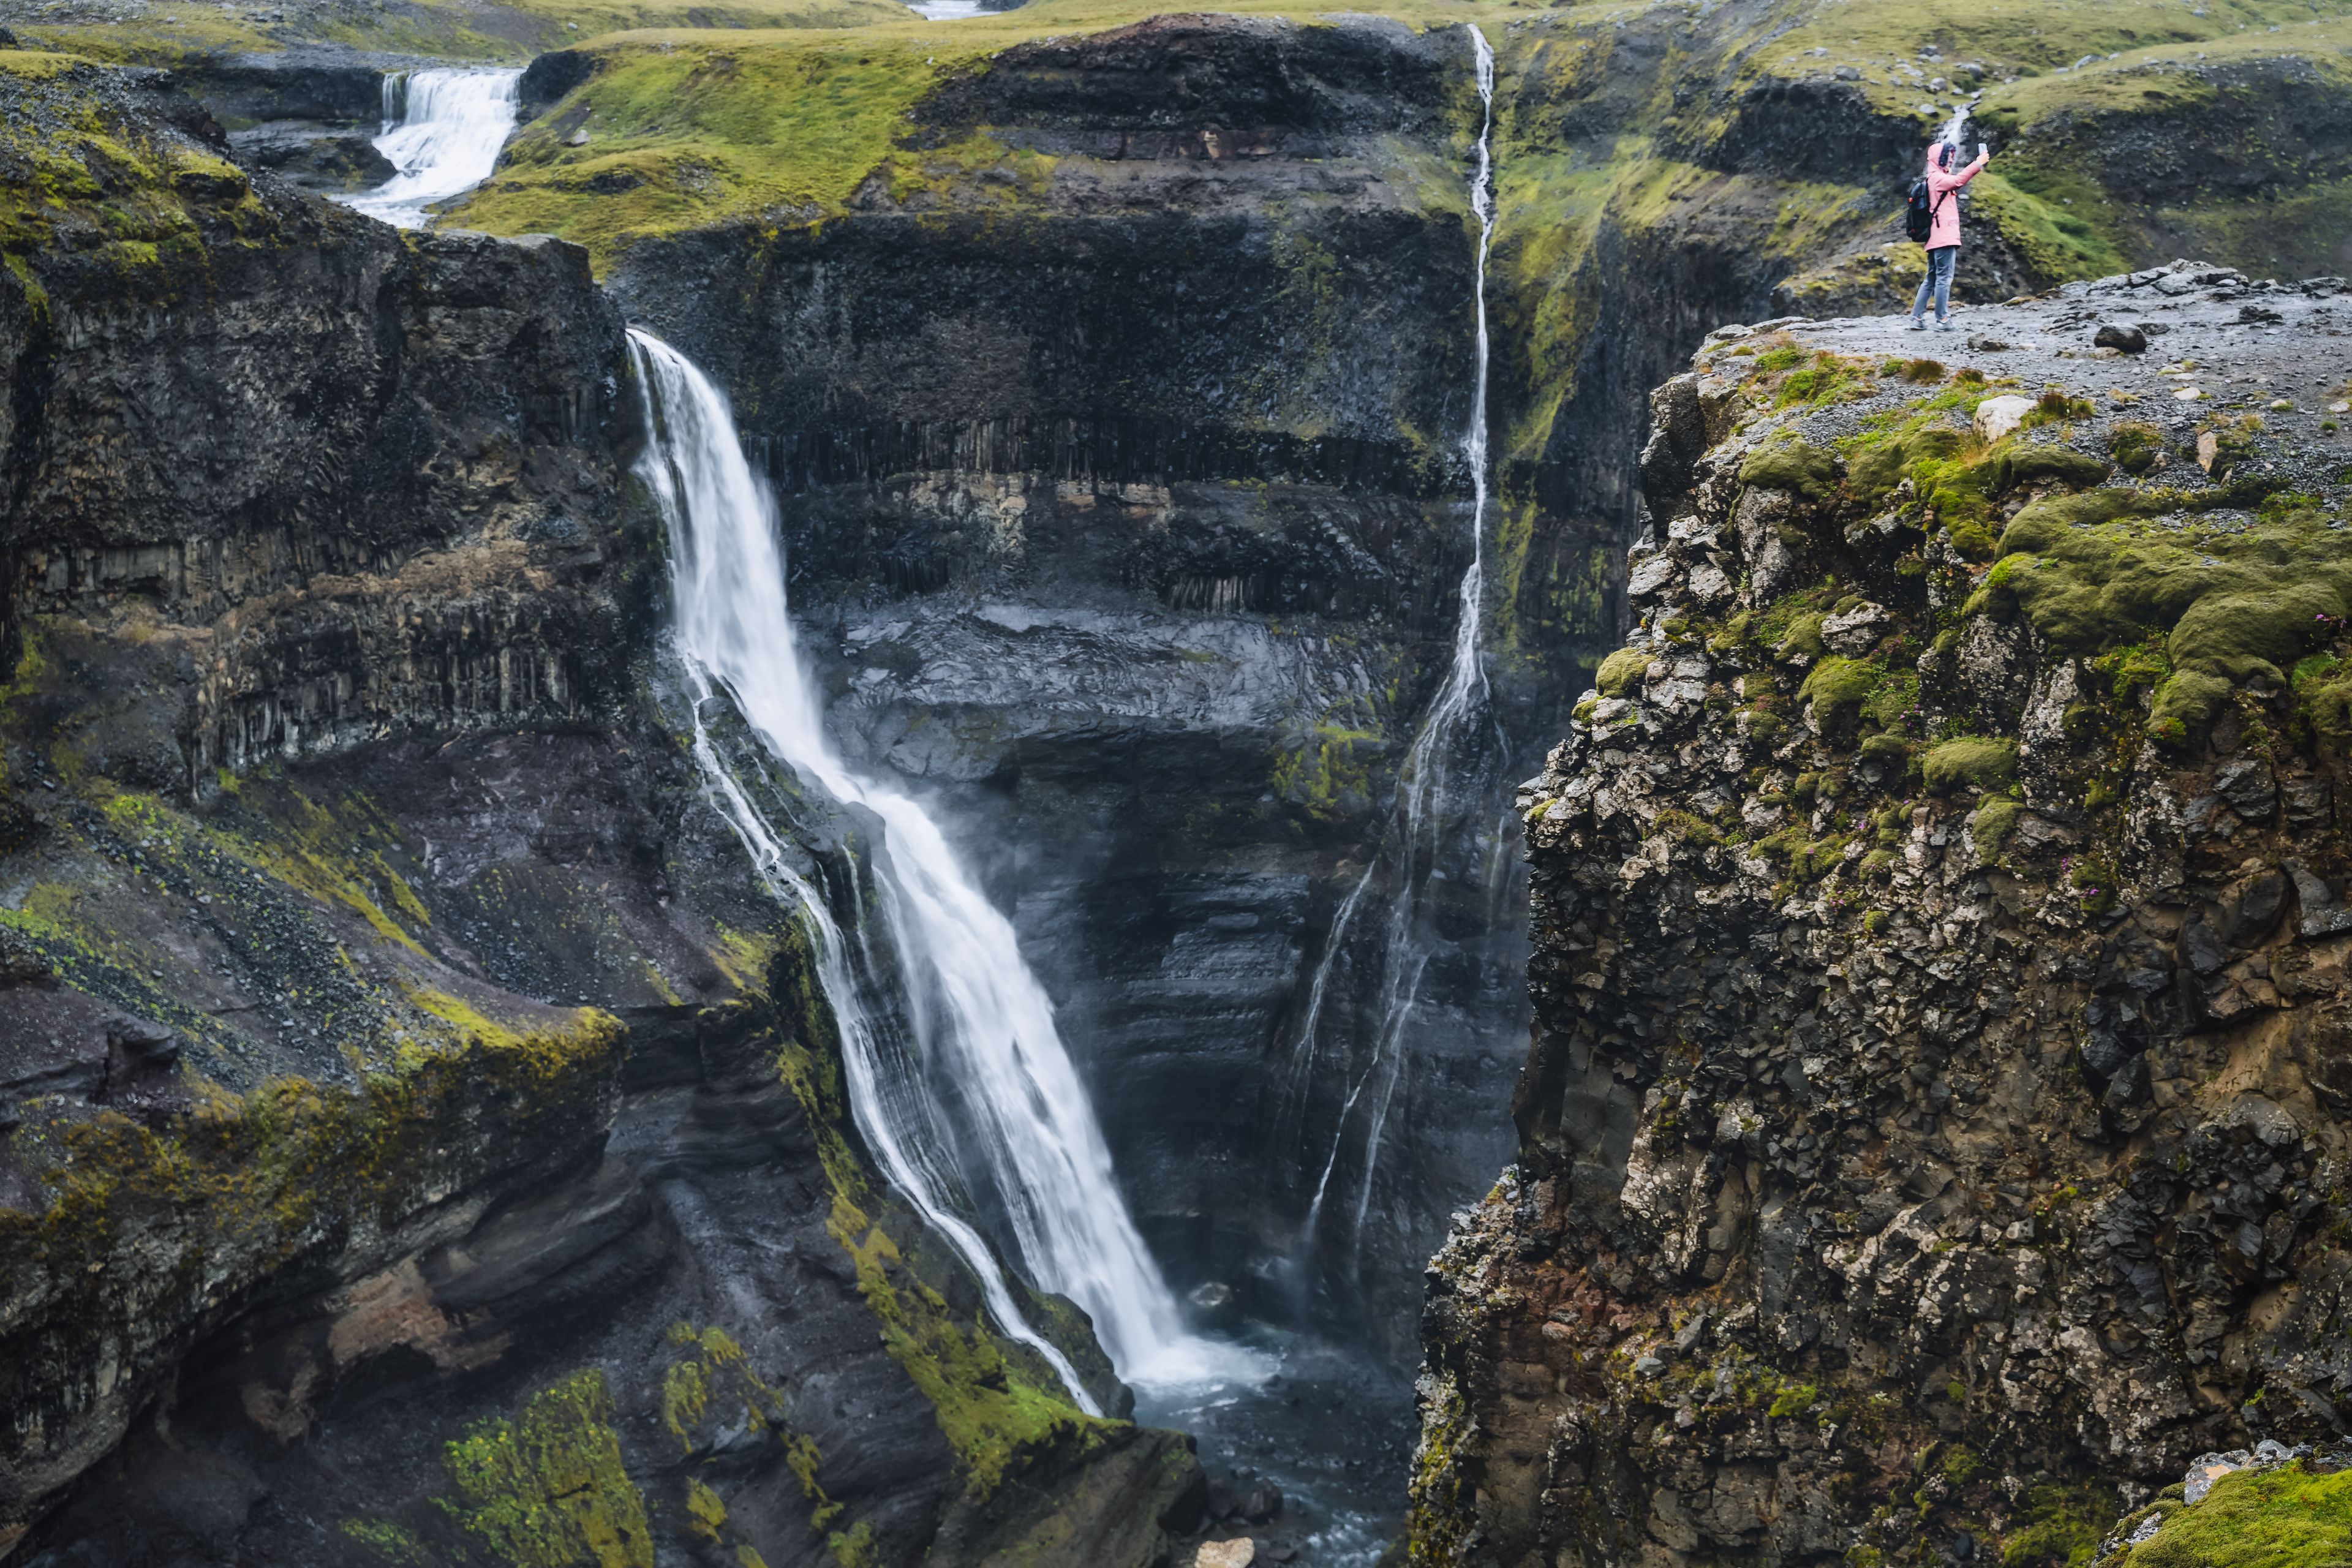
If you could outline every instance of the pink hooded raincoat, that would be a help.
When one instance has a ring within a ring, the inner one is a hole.
[[[1924,248],[1930,249],[1958,246],[1961,243],[1959,203],[1957,193],[1985,167],[1988,160],[1982,154],[1963,168],[1948,172],[1937,167],[1935,153],[1931,149],[1925,172],[1931,206],[1932,228]]]

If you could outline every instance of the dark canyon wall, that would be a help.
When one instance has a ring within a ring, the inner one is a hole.
[[[980,125],[1003,145],[1051,157],[1051,177],[1010,211],[966,175],[895,193],[876,181],[840,220],[639,244],[615,268],[615,297],[725,379],[751,447],[782,488],[794,604],[832,684],[835,722],[853,757],[900,774],[946,812],[1058,1003],[1144,1228],[1181,1287],[1223,1279],[1255,1311],[1293,1314],[1304,1222],[1335,1138],[1346,1147],[1319,1258],[1341,1287],[1318,1312],[1402,1343],[1415,1272],[1451,1199],[1481,1184],[1505,1147],[1496,1116],[1519,1025],[1517,894],[1493,810],[1514,739],[1492,740],[1445,866],[1454,899],[1360,1245],[1354,1223],[1366,1122],[1339,1116],[1371,1058],[1362,984],[1336,985],[1319,1063],[1294,1059],[1309,977],[1387,812],[1399,763],[1446,665],[1471,535],[1460,450],[1472,397],[1474,228],[1465,196],[1476,101],[1465,36],[1366,21],[1325,28],[1230,18],[1168,18],[1088,38],[1020,45],[921,104],[910,142],[954,142]]]
[[[980,1327],[976,1285],[873,1178],[846,1114],[831,1025],[798,933],[698,794],[652,654],[660,562],[625,472],[641,422],[615,311],[564,243],[398,234],[235,166],[214,124],[158,77],[0,50],[0,154],[13,206],[0,286],[8,630],[0,1003],[0,1558],[51,1565],[163,1561],[351,1563],[980,1561],[1012,1541],[1050,1540],[1052,1561],[1150,1563],[1197,1511],[1201,1474],[1184,1438],[1079,1415],[1043,1366]],[[1119,1392],[1081,1318],[1036,1302],[1108,1405]]]

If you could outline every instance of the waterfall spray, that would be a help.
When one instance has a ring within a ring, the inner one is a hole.
[[[1469,26],[1482,114],[1469,200],[1479,225],[1474,278],[1475,360],[1470,417],[1461,447],[1472,481],[1471,561],[1462,578],[1451,660],[1445,679],[1406,753],[1393,814],[1372,860],[1340,905],[1310,985],[1307,1005],[1293,1058],[1292,1094],[1302,1098],[1318,1053],[1318,1036],[1333,970],[1382,865],[1394,865],[1396,880],[1380,937],[1381,963],[1372,1050],[1346,1097],[1309,1207],[1305,1231],[1310,1243],[1318,1233],[1333,1176],[1360,1103],[1363,1106],[1363,1168],[1349,1231],[1351,1247],[1360,1243],[1383,1134],[1403,1065],[1403,1032],[1415,1006],[1431,952],[1416,931],[1427,884],[1436,868],[1450,765],[1488,696],[1483,664],[1484,518],[1488,500],[1486,402],[1489,345],[1485,282],[1495,217],[1491,153],[1496,58],[1481,29]]]
[[[1002,1206],[1027,1272],[1042,1288],[1068,1295],[1087,1311],[1122,1377],[1145,1384],[1192,1381],[1241,1364],[1236,1357],[1184,1333],[1176,1306],[1116,1186],[1108,1149],[1053,1019],[1051,1003],[1020,955],[1011,923],[977,890],[931,818],[912,799],[848,770],[825,734],[816,689],[803,669],[792,633],[773,500],[744,459],[724,395],[683,355],[636,330],[629,335],[648,395],[648,441],[638,468],[668,525],[676,643],[700,695],[730,696],[769,754],[835,801],[870,812],[881,826],[870,858],[877,906],[906,989],[897,1007],[881,995],[865,928],[845,932],[816,889],[793,871],[780,838],[698,729],[697,752],[709,789],[780,898],[800,905],[818,953],[820,977],[840,1028],[853,1115],[887,1177],[972,1268],[1002,1331],[1044,1353],[1091,1412],[1073,1368],[1024,1318],[987,1243],[958,1212],[958,1193],[991,1194]],[[963,1119],[951,1125],[942,1088],[950,1089]]]
[[[518,118],[520,69],[430,69],[383,78],[384,130],[373,143],[395,167],[395,176],[373,190],[344,199],[355,209],[407,229],[426,226],[428,207],[468,192],[488,177]]]

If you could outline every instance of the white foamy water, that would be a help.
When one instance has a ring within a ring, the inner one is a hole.
[[[1460,603],[1448,672],[1406,754],[1392,820],[1370,865],[1340,906],[1310,985],[1308,1004],[1293,1059],[1293,1098],[1302,1098],[1319,1053],[1318,1036],[1332,974],[1377,876],[1387,867],[1394,880],[1379,940],[1379,984],[1368,1014],[1376,1023],[1371,1047],[1347,1095],[1309,1208],[1305,1229],[1310,1242],[1319,1228],[1335,1172],[1352,1129],[1360,1125],[1363,1168],[1352,1214],[1351,1244],[1360,1238],[1386,1125],[1404,1065],[1402,1035],[1415,1007],[1432,949],[1418,929],[1423,894],[1436,865],[1451,765],[1488,695],[1481,654],[1484,574],[1483,519],[1489,494],[1486,405],[1489,341],[1484,287],[1495,216],[1491,159],[1495,57],[1480,28],[1469,26],[1483,115],[1469,198],[1479,226],[1474,279],[1475,354],[1471,414],[1461,448],[1473,482],[1472,558],[1459,584]]]
[[[1938,134],[1937,140],[1952,147],[1956,153],[1955,169],[1969,160],[1960,155],[1963,148],[1962,136],[1970,113],[1969,106],[1964,103],[1956,106],[1951,116]]]
[[[434,68],[384,78],[384,130],[373,143],[395,167],[395,176],[372,191],[343,199],[354,208],[401,227],[420,228],[429,224],[428,207],[471,191],[489,176],[517,120],[520,69]]]
[[[730,697],[768,752],[809,785],[878,817],[882,832],[871,850],[874,915],[845,931],[819,893],[793,872],[783,840],[719,759],[697,717],[697,753],[709,788],[778,895],[803,909],[817,949],[821,979],[839,1025],[853,1113],[884,1174],[973,1268],[999,1328],[1049,1359],[1083,1406],[1095,1411],[1066,1359],[1025,1321],[986,1241],[961,1212],[959,1194],[990,1193],[1002,1206],[1029,1278],[1084,1307],[1123,1379],[1165,1387],[1248,1372],[1246,1353],[1192,1337],[1117,1188],[1108,1148],[1055,1024],[1051,1003],[1021,956],[1011,924],[980,892],[935,824],[917,802],[846,767],[824,732],[820,696],[804,674],[789,620],[782,552],[772,495],[743,458],[725,395],[687,359],[647,333],[630,331],[648,396],[648,443],[638,468],[667,522],[677,647],[702,694]],[[904,1008],[876,1005],[873,975],[894,972],[904,977]],[[891,952],[873,953],[877,920]],[[951,1088],[958,1112],[952,1123],[940,1088]]]
[[[942,21],[971,18],[989,14],[977,0],[915,0],[908,8],[927,19]]]

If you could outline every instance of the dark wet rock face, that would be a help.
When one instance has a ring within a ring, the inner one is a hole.
[[[2343,657],[2334,598],[2345,496],[2326,402],[2352,365],[2352,308],[2333,279],[2294,288],[2185,262],[1972,319],[1972,336],[2010,346],[1924,361],[1895,319],[1717,332],[1693,372],[1660,388],[1642,479],[1654,523],[1630,563],[1635,631],[1520,802],[1533,868],[1535,1043],[1516,1098],[1519,1160],[1486,1202],[1464,1212],[1430,1272],[1412,1556],[1430,1563],[2063,1560],[2207,1451],[2327,1438],[2339,1424],[2344,1249],[2327,1216],[2347,1150],[2337,1050],[2345,891],[2335,832],[2346,759],[2323,679]],[[2205,580],[2105,622],[2136,572],[2263,559],[2231,600]],[[2120,313],[2158,323],[2169,365],[2096,341]]]
[[[218,132],[152,76],[75,68],[36,85],[6,78],[9,124],[47,127],[57,156],[104,158],[112,211],[66,205],[0,284],[9,634],[0,910],[0,1554],[48,1568],[146,1562],[667,1561],[692,1552],[768,1561],[983,1562],[1018,1542],[1053,1542],[1047,1561],[1150,1564],[1199,1516],[1205,1483],[1183,1436],[1079,1415],[1043,1361],[985,1331],[977,1283],[875,1178],[851,1125],[831,1023],[795,920],[759,882],[678,749],[652,648],[660,561],[624,477],[641,423],[616,313],[564,244],[398,235],[224,161]],[[1108,1407],[1120,1393],[1083,1319],[1063,1302],[1030,1300]],[[140,222],[205,267],[143,269],[106,237]]]
[[[1304,1278],[1342,1284],[1322,1309],[1402,1345],[1413,1277],[1449,1194],[1473,1191],[1502,1148],[1496,1116],[1517,1009],[1510,870],[1491,810],[1461,813],[1448,840],[1468,886],[1433,965],[1405,1089],[1358,1247],[1353,1226],[1364,1124],[1339,1120],[1378,1029],[1371,1018],[1327,1019],[1323,1062],[1293,1062],[1309,977],[1387,816],[1398,765],[1446,665],[1471,540],[1459,442],[1472,392],[1471,250],[1460,140],[1474,96],[1465,39],[1363,21],[1331,27],[1180,16],[1092,37],[1022,45],[921,104],[915,140],[989,134],[1056,158],[1051,184],[1015,215],[959,211],[956,187],[887,195],[822,227],[709,233],[629,250],[612,279],[625,305],[726,381],[750,449],[780,486],[794,605],[828,675],[844,749],[930,795],[1018,927],[1090,1079],[1131,1203],[1181,1289],[1226,1282],[1252,1312],[1290,1317],[1301,1301],[1288,1267],[1335,1138],[1344,1230],[1322,1236]],[[1519,717],[1509,712],[1462,795],[1493,797]]]

